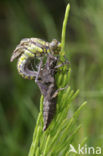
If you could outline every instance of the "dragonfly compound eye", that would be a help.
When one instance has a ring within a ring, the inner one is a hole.
[[[59,42],[55,39],[53,39],[49,46],[50,46],[51,52],[55,53],[53,54],[58,54],[60,52],[61,48],[61,43]]]

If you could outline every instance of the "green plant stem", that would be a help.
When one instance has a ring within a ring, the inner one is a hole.
[[[33,140],[30,148],[29,155],[27,156],[43,156],[60,155],[62,151],[63,156],[64,155],[67,154],[68,150],[68,146],[71,142],[77,133],[80,127],[79,125],[77,128],[73,129],[73,125],[77,124],[76,123],[77,117],[79,114],[82,108],[85,106],[86,102],[83,103],[79,108],[73,115],[70,120],[67,117],[71,102],[74,100],[77,95],[79,91],[78,89],[76,93],[74,93],[73,89],[72,91],[68,85],[68,88],[63,91],[59,94],[58,93],[57,111],[55,116],[54,119],[49,126],[49,127],[44,133],[43,130],[43,96],[41,96],[40,105],[40,113],[39,113],[35,129],[33,136]],[[65,45],[66,27],[70,9],[70,5],[68,4],[66,8],[65,16],[64,18],[62,31],[62,35],[61,39],[62,49],[60,55],[61,59],[65,58],[64,57],[65,51],[64,49]],[[58,79],[57,84],[58,82],[58,87],[62,86],[66,86],[68,82],[70,75],[70,71],[65,74],[61,75],[58,75]],[[72,135],[68,135],[70,134],[72,134]]]
[[[40,103],[40,113],[39,113],[37,121],[36,126],[34,130],[33,137],[33,139],[30,149],[28,156],[34,156],[34,154],[35,154],[38,142],[39,139],[38,139],[40,136],[42,130],[39,126],[39,123],[42,122],[42,118],[41,120],[42,116],[42,112],[43,102],[43,96],[41,96]],[[38,151],[40,150],[38,149],[37,149]]]
[[[66,30],[67,23],[70,9],[70,4],[68,4],[66,8],[65,15],[63,23],[62,30],[61,43],[62,45],[61,54],[63,57],[65,52],[64,51],[65,46],[65,42]]]

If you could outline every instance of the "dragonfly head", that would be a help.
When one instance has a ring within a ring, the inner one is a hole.
[[[61,43],[59,42],[55,39],[54,39],[50,42],[49,46],[51,51],[51,53],[55,54],[59,54],[59,53],[61,50]]]

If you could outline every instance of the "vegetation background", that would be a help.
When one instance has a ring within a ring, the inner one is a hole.
[[[44,39],[50,41],[54,38],[61,40],[61,34],[62,24],[64,16],[66,5],[69,2],[65,0],[51,0],[53,1],[43,0],[0,0],[0,155],[3,156],[11,155],[12,156],[24,156],[28,153],[32,138],[33,131],[35,126],[35,123],[39,109],[40,93],[38,88],[33,81],[23,80],[18,74],[16,68],[16,60],[14,63],[10,63],[10,58],[13,51],[19,42],[23,38],[36,37]],[[103,121],[102,117],[103,111],[103,0],[70,0],[71,9],[67,27],[66,40],[66,48],[67,56],[71,62],[72,74],[71,72],[70,86],[75,90],[80,89],[80,93],[78,97],[74,102],[71,108],[71,114],[77,108],[79,104],[85,100],[88,101],[87,105],[83,112],[80,115],[78,122],[82,123],[82,126],[78,134],[78,139],[81,140],[86,136],[87,138],[87,146],[99,146],[103,147]]]

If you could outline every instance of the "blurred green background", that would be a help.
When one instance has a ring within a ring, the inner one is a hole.
[[[39,111],[39,107],[40,93],[38,88],[33,81],[25,80],[21,78],[18,74],[16,67],[17,61],[10,63],[10,58],[13,51],[21,39],[24,38],[35,37],[44,39],[50,41],[54,38],[61,40],[61,34],[62,24],[64,16],[66,6],[69,1],[63,0],[54,0],[50,1],[46,0],[0,0],[0,156],[8,156],[6,155],[15,156],[23,156],[27,155],[31,142],[36,119]],[[67,56],[71,63],[72,72],[71,74],[70,85],[75,91],[80,88],[80,93],[78,98],[74,102],[72,105],[71,112],[73,112],[85,99],[88,103],[84,111],[80,114],[79,122],[83,124],[78,135],[79,140],[82,140],[87,135],[87,146],[103,146],[103,120],[102,116],[103,112],[103,0],[70,0],[71,7],[70,14],[67,27],[66,40],[66,48]]]

